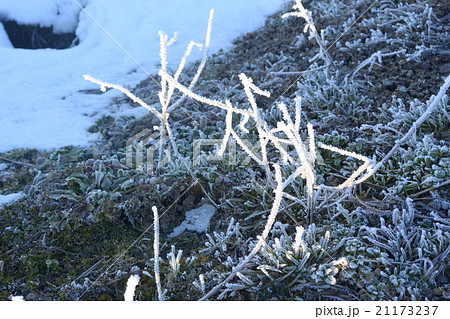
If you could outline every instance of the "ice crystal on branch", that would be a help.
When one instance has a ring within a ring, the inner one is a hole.
[[[319,54],[315,57],[313,59],[317,57],[324,59],[327,65],[334,65],[333,61],[325,45],[324,40],[319,34],[316,28],[312,17],[312,13],[308,10],[304,8],[301,0],[296,0],[296,4],[294,4],[293,9],[298,11],[296,11],[284,14],[282,17],[283,18],[294,16],[301,18],[303,18],[306,22],[303,32],[306,33],[309,29],[310,37],[315,39],[318,44],[320,48]]]
[[[163,162],[165,143],[168,139],[174,153],[186,166],[188,165],[178,152],[178,148],[173,138],[173,134],[169,122],[170,112],[182,104],[187,96],[183,96],[176,101],[172,103],[172,99],[174,91],[174,87],[168,82],[166,78],[162,78],[159,85],[161,89],[158,95],[160,106],[159,110],[148,104],[125,88],[119,85],[106,82],[95,78],[89,75],[84,75],[84,79],[100,85],[100,88],[103,92],[107,88],[113,88],[122,92],[135,102],[147,109],[152,113],[160,120],[159,131],[159,136],[161,143],[159,143],[159,159],[160,167]],[[197,47],[204,51],[204,56],[198,67],[197,71],[190,83],[188,88],[191,89],[195,86],[204,68],[208,56],[212,27],[212,22],[215,10],[211,9],[204,44],[200,44],[192,41],[189,43],[184,55],[181,60],[177,70],[174,75],[174,81],[178,80],[194,47]],[[167,73],[167,48],[176,41],[177,33],[171,39],[162,31],[160,31],[160,46],[161,72]]]

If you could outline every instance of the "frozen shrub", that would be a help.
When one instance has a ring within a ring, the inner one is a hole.
[[[101,91],[106,91],[106,88],[113,88],[119,90],[129,97],[134,102],[149,110],[154,115],[160,120],[160,126],[155,128],[159,130],[159,168],[167,161],[170,161],[170,152],[165,151],[168,142],[177,158],[188,168],[188,164],[178,151],[178,147],[173,138],[173,135],[169,120],[170,114],[175,108],[181,108],[181,104],[185,101],[186,95],[181,96],[178,100],[172,102],[174,95],[174,86],[169,84],[166,78],[162,78],[158,86],[162,89],[158,94],[160,108],[158,109],[153,106],[148,104],[125,88],[119,85],[110,83],[94,78],[89,75],[84,75],[85,79],[94,83],[99,84]],[[176,81],[179,80],[194,46],[204,50],[204,56],[198,67],[197,71],[188,86],[190,90],[196,85],[204,68],[208,56],[214,11],[211,9],[205,39],[205,44],[200,44],[192,41],[189,43],[185,53],[180,62],[177,70],[173,76]],[[168,47],[176,41],[177,36],[176,32],[174,37],[170,39],[164,32],[160,31],[160,46],[161,72],[167,72],[168,68],[167,53]],[[127,145],[129,155],[131,153],[133,145]],[[148,166],[146,172],[151,172]]]

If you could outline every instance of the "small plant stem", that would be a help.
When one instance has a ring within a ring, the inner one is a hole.
[[[160,278],[159,261],[159,219],[158,212],[156,206],[153,206],[152,208],[154,215],[154,269],[156,286],[157,286],[158,298],[159,302],[164,300],[162,292],[161,282]]]
[[[6,158],[7,157],[0,156],[0,159],[17,165],[22,165],[26,166],[35,167],[35,165],[27,163],[17,161]]]

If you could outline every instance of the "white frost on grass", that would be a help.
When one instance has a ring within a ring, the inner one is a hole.
[[[196,209],[191,210],[186,213],[186,219],[180,226],[176,227],[173,231],[168,237],[172,237],[171,238],[179,236],[184,230],[199,232],[197,233],[205,232],[209,226],[210,220],[215,213],[216,210],[214,206],[208,204],[204,204],[204,205]]]
[[[0,208],[2,205],[6,205],[4,206],[11,204],[16,201],[23,197],[24,195],[21,191],[20,193],[16,193],[5,195],[1,195],[0,193]]]

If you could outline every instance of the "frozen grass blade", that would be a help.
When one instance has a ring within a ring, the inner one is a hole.
[[[159,301],[163,301],[164,299],[161,284],[160,274],[159,263],[159,235],[160,237],[159,230],[159,218],[158,211],[155,205],[152,208],[154,215],[154,266],[155,280],[157,288],[158,297]]]

